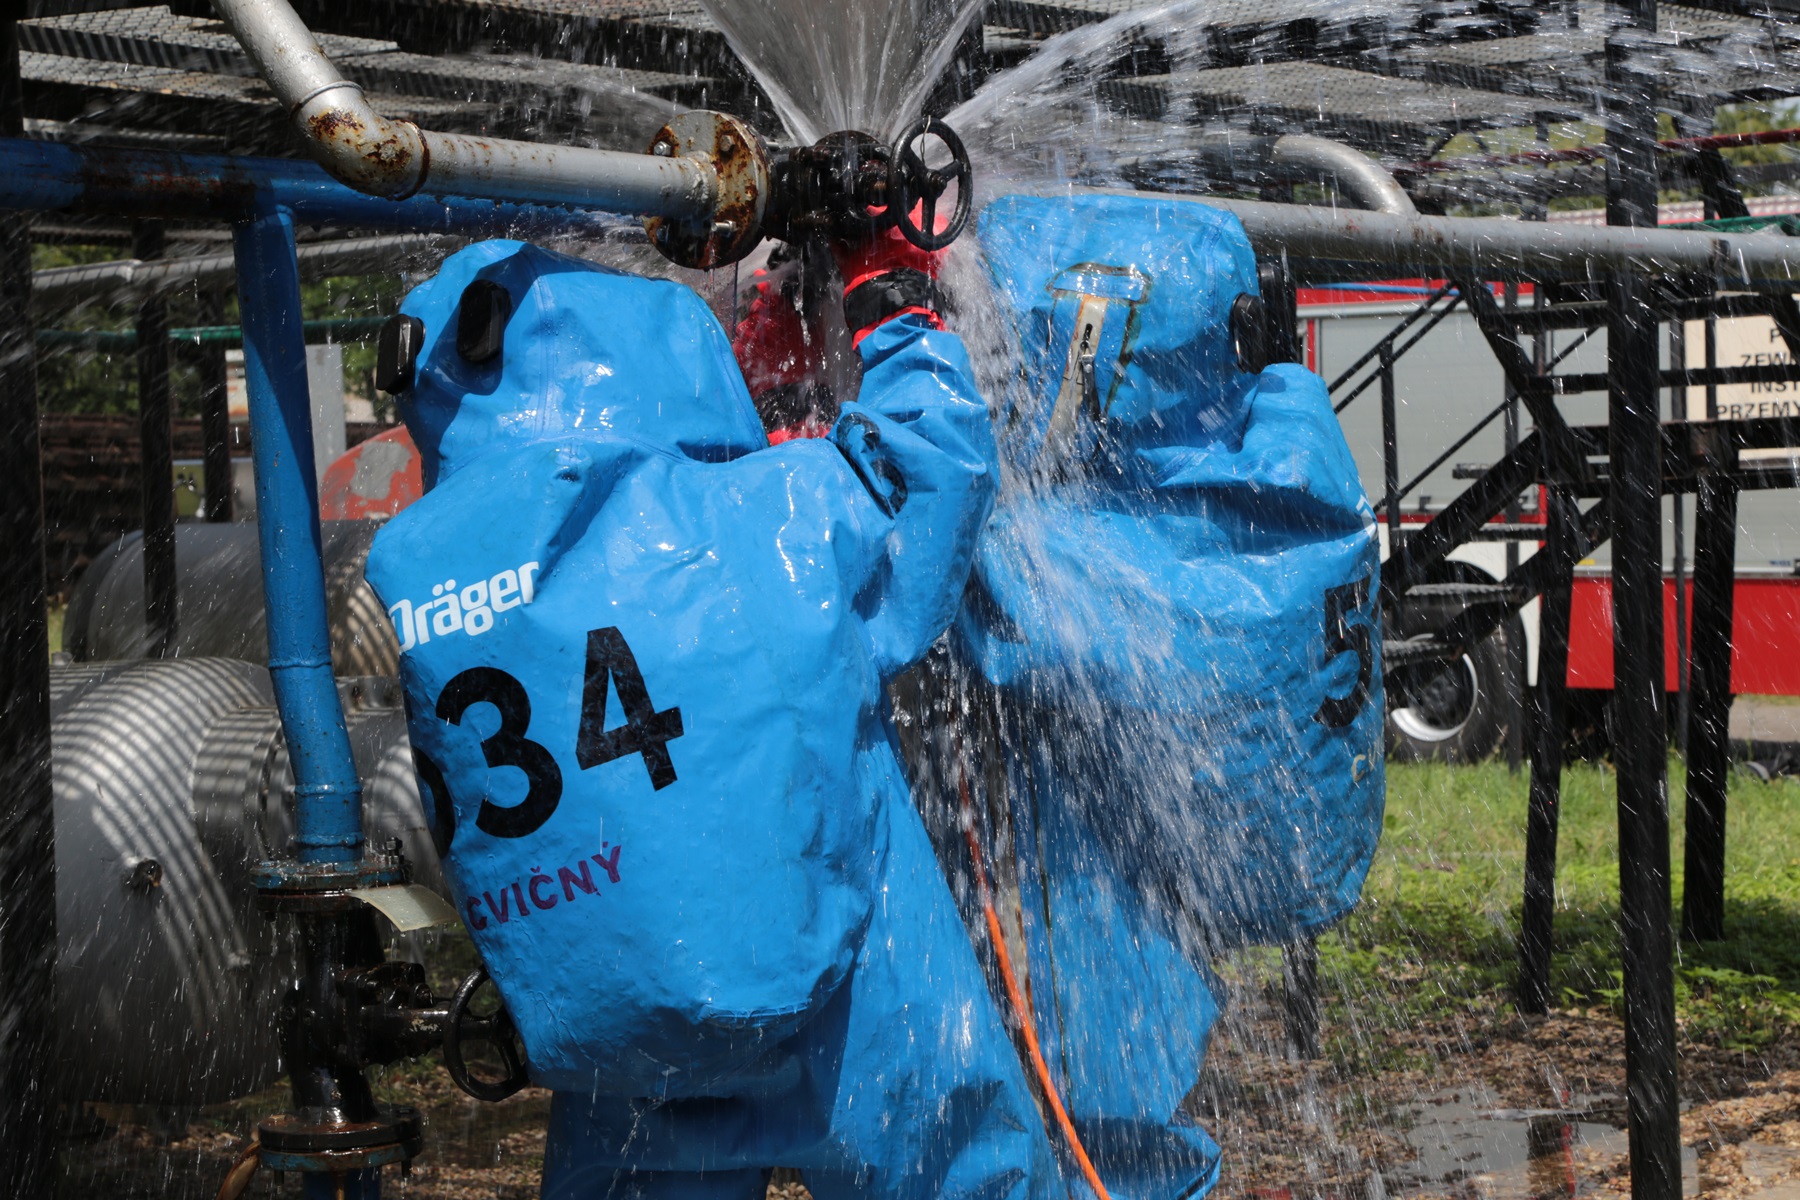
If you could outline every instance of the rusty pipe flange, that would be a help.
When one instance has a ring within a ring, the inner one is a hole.
[[[744,122],[725,114],[701,110],[680,114],[657,132],[647,152],[660,157],[691,157],[710,163],[717,176],[717,192],[711,216],[697,222],[658,217],[647,218],[644,224],[655,247],[672,262],[693,269],[710,269],[743,259],[760,241],[770,178],[768,155],[760,137]]]
[[[258,1125],[259,1159],[267,1170],[330,1173],[367,1169],[410,1161],[422,1152],[422,1124],[419,1110],[408,1105],[377,1109],[377,1120],[343,1123],[319,1119],[318,1113],[292,1112],[275,1114]]]

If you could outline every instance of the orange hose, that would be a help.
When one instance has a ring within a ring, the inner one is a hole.
[[[244,1195],[260,1165],[259,1153],[260,1149],[259,1135],[253,1135],[228,1173],[217,1194],[217,1200],[237,1200]]]
[[[1009,1003],[1019,1024],[1031,1062],[1056,1122],[1089,1185],[1100,1200],[1110,1200],[1110,1194],[1101,1180],[1061,1100],[1041,1050],[1030,1011],[1013,969],[1000,921],[995,909],[979,842],[975,833],[972,802],[966,772],[963,767],[959,747],[957,756],[961,822],[970,854],[977,891]]]

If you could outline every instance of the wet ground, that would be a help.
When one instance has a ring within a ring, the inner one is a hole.
[[[1630,1179],[1625,1128],[1622,1026],[1612,1011],[1562,1012],[1526,1020],[1499,1002],[1436,1024],[1371,1030],[1365,1041],[1380,1064],[1342,1053],[1345,1031],[1337,1030],[1339,1052],[1310,1063],[1283,1056],[1284,1031],[1272,1005],[1238,1020],[1215,1045],[1202,1109],[1228,1154],[1219,1196],[1279,1200],[1319,1197],[1371,1200],[1397,1196],[1489,1200],[1545,1200],[1630,1193]],[[1684,1195],[1800,1200],[1800,1049],[1777,1046],[1752,1055],[1691,1043],[1682,1046]]]
[[[1227,1153],[1221,1200],[1379,1200],[1398,1196],[1485,1200],[1540,1200],[1629,1194],[1623,1119],[1622,1029],[1610,1011],[1568,1012],[1526,1021],[1501,1004],[1433,1024],[1359,1032],[1340,1026],[1323,1029],[1324,1057],[1307,1063],[1287,1054],[1277,992],[1255,986],[1237,996],[1237,1014],[1221,1027],[1196,1104]],[[1682,1058],[1686,1193],[1730,1200],[1800,1200],[1800,1047],[1778,1046],[1751,1056],[1689,1043]],[[64,1154],[64,1196],[212,1197],[259,1115],[283,1103],[279,1090],[243,1102],[190,1114],[128,1109],[95,1109],[70,1119]],[[386,1194],[408,1200],[512,1200],[536,1195],[549,1097],[534,1089],[496,1106],[466,1100],[433,1063],[391,1073],[382,1083],[384,1098],[418,1104],[427,1111],[428,1150],[406,1180],[393,1179]],[[263,1176],[247,1196],[297,1195],[292,1178],[280,1192]],[[778,1179],[771,1196],[800,1200],[805,1190]],[[1359,1044],[1379,1050],[1373,1056],[1344,1051]]]

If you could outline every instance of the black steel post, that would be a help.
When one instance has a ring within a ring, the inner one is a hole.
[[[1518,1008],[1526,1014],[1545,1014],[1551,1006],[1550,967],[1554,942],[1553,927],[1555,878],[1566,711],[1566,685],[1573,565],[1580,557],[1579,515],[1573,497],[1559,484],[1546,489],[1548,544],[1538,553],[1549,556],[1553,566],[1543,591],[1540,612],[1537,684],[1533,691],[1529,791],[1519,956]]]
[[[29,219],[21,213],[0,213],[0,505],[0,655],[7,666],[0,673],[0,1194],[34,1200],[52,1195],[55,1152],[46,1099],[52,1054],[55,947],[55,852],[52,799],[44,524],[33,330],[30,323],[31,243]],[[0,18],[0,135],[17,138],[24,133],[16,21]]]
[[[231,432],[228,405],[228,391],[225,349],[221,344],[203,344],[197,348],[195,362],[199,379],[199,404],[203,436],[204,498],[205,519],[210,522],[230,522],[233,518],[232,506],[233,486],[230,449]],[[223,325],[225,305],[217,292],[201,291],[199,313],[202,325]]]
[[[1392,342],[1384,342],[1381,347],[1379,362],[1380,393],[1384,454],[1384,510],[1387,526],[1390,562],[1396,567],[1402,567],[1403,542],[1401,516],[1401,497],[1397,437],[1397,403],[1394,373],[1395,359]]]
[[[1724,892],[1727,791],[1729,764],[1728,720],[1732,698],[1730,677],[1734,602],[1734,569],[1738,489],[1728,478],[1714,476],[1702,479],[1697,495],[1693,579],[1693,621],[1686,805],[1685,883],[1682,910],[1682,934],[1698,941],[1724,938]]]
[[[1676,748],[1685,761],[1688,747],[1687,730],[1691,711],[1690,699],[1689,590],[1686,572],[1685,496],[1678,492],[1671,495],[1672,533],[1672,574],[1673,578],[1677,684],[1675,723]],[[1669,354],[1672,367],[1687,366],[1686,320],[1676,319],[1669,323]],[[1670,389],[1670,420],[1678,422],[1687,421],[1687,387],[1678,384]]]
[[[1306,937],[1283,947],[1282,955],[1287,1033],[1292,1053],[1300,1060],[1313,1060],[1319,1057],[1318,1033],[1320,1012],[1318,985],[1318,958],[1316,938]]]
[[[1503,422],[1504,449],[1508,455],[1517,450],[1520,429],[1518,394],[1508,379],[1504,394],[1505,408]],[[1516,698],[1520,703],[1516,711],[1523,712],[1526,683],[1526,657],[1523,639],[1508,639],[1507,648],[1514,668],[1513,681],[1517,697],[1508,697],[1509,702]],[[1504,752],[1509,773],[1517,773],[1522,765],[1524,732],[1521,719],[1510,720],[1505,736]],[[1505,567],[1508,577],[1518,568],[1520,561],[1520,547],[1518,542],[1510,540],[1505,544]],[[1518,281],[1508,281],[1505,286],[1505,307],[1509,315],[1517,311],[1520,297]],[[1516,524],[1521,516],[1516,495],[1504,509],[1503,518],[1507,524]]]
[[[1664,660],[1658,323],[1649,306],[1648,280],[1622,269],[1604,279],[1608,313],[1610,498],[1613,506],[1613,590],[1615,661],[1612,728],[1617,787],[1627,1098],[1633,1200],[1677,1200],[1681,1193],[1666,782],[1668,748],[1663,713]],[[1655,0],[1632,0],[1616,5],[1626,22],[1606,43],[1607,219],[1611,225],[1647,227],[1656,225],[1658,128],[1653,76],[1648,68],[1632,66],[1628,39],[1655,26]]]
[[[137,313],[135,346],[138,374],[138,400],[142,472],[142,504],[146,619],[149,657],[163,658],[173,645],[177,619],[172,411],[167,301],[156,293],[142,298]],[[140,261],[161,258],[165,244],[161,223],[140,221],[133,226],[133,253]]]

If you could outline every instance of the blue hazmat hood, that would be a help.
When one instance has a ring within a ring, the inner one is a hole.
[[[633,441],[672,455],[700,461],[724,461],[768,444],[723,329],[697,294],[682,284],[634,276],[517,241],[493,240],[467,247],[446,260],[437,276],[410,292],[399,310],[424,324],[413,386],[401,396],[401,413],[420,451],[428,489],[492,448],[552,439],[578,432],[595,438]]]
[[[1052,441],[1065,443],[1079,459],[1088,457],[1103,429],[1117,449],[1229,439],[1242,430],[1255,377],[1240,370],[1230,328],[1230,311],[1237,296],[1258,294],[1255,256],[1236,216],[1200,203],[1113,195],[1053,197],[1007,196],[988,204],[979,221],[980,237],[998,293],[1011,308],[1023,354],[1024,395],[1008,418],[1007,449],[1019,465],[1033,464]]]

